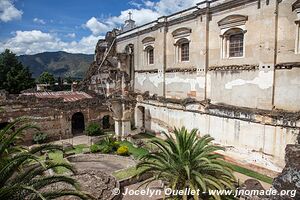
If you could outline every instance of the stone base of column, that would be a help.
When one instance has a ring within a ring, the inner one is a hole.
[[[131,124],[130,120],[126,121],[122,121],[122,125],[121,126],[122,128],[121,133],[122,131],[122,136],[123,138],[128,136],[130,134],[131,130]]]

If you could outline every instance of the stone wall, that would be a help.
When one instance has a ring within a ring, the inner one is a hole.
[[[102,121],[103,117],[107,115],[111,116],[112,115],[107,106],[103,104],[101,99],[94,98],[81,100],[73,102],[64,102],[63,99],[49,99],[37,98],[34,96],[10,96],[1,101],[0,102],[0,108],[4,110],[0,114],[0,123],[8,122],[12,122],[16,118],[25,116],[25,117],[29,118],[31,122],[35,124],[44,132],[48,134],[49,140],[57,140],[61,138],[68,138],[73,136],[72,131],[72,118],[73,114],[80,112],[84,117],[84,123],[85,127],[91,122],[96,122],[102,125]],[[24,139],[26,144],[30,144],[32,141],[33,131],[27,131]]]
[[[237,107],[224,106],[204,105],[200,103],[194,103],[186,105],[175,103],[156,101],[158,100],[145,100],[137,103],[135,118],[136,118],[136,125],[139,129],[144,126],[146,130],[158,133],[162,131],[169,132],[175,127],[180,127],[184,126],[189,130],[197,127],[200,135],[210,134],[214,138],[217,143],[230,148],[238,154],[247,154],[249,158],[249,163],[261,165],[259,159],[264,159],[271,162],[262,167],[277,171],[283,168],[285,164],[284,159],[286,144],[295,144],[297,135],[299,133],[300,121],[295,113],[279,113],[265,111],[253,112],[249,109],[244,110]],[[235,159],[238,160],[241,156],[236,155]],[[144,116],[144,122],[141,120]],[[140,111],[144,108],[143,113]]]

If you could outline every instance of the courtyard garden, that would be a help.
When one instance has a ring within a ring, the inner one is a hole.
[[[92,136],[87,136],[93,144],[79,144],[73,145],[64,141],[59,145],[51,143],[37,144],[29,148],[15,145],[22,135],[24,130],[39,128],[27,123],[26,119],[20,119],[0,131],[1,143],[0,149],[1,157],[1,177],[0,199],[13,196],[19,200],[24,193],[30,199],[40,198],[45,199],[50,199],[54,197],[69,196],[71,200],[73,195],[83,199],[111,199],[115,197],[111,193],[112,189],[120,187],[119,183],[134,183],[141,181],[151,182],[161,180],[168,187],[182,189],[187,187],[206,191],[210,189],[233,189],[240,185],[238,180],[240,175],[259,180],[266,183],[271,184],[272,178],[246,168],[225,161],[221,155],[214,153],[224,148],[210,144],[213,139],[209,136],[198,138],[195,130],[188,132],[185,128],[175,129],[175,138],[165,135],[164,140],[149,133],[140,133],[118,141],[111,132],[100,132],[96,126],[91,127]],[[20,122],[20,128],[16,130],[11,128]],[[143,179],[139,179],[142,175],[148,175]],[[42,182],[36,186],[37,180]],[[219,199],[218,196],[208,198]],[[84,187],[78,187],[82,183]],[[204,194],[201,198],[207,198]],[[67,185],[72,185],[73,189]],[[187,196],[183,199],[191,198]],[[199,199],[195,195],[194,199]]]

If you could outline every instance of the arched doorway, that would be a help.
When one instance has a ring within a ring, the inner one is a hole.
[[[77,135],[82,134],[85,129],[84,116],[81,112],[78,112],[72,115],[72,133],[73,135]]]
[[[110,117],[111,116],[107,115],[103,117],[102,121],[102,125],[103,129],[109,129],[111,126],[110,121]]]

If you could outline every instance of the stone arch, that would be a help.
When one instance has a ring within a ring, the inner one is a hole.
[[[78,135],[83,134],[83,133],[85,129],[85,121],[84,116],[82,112],[77,112],[73,114],[71,120],[71,126],[72,134],[74,135]]]

